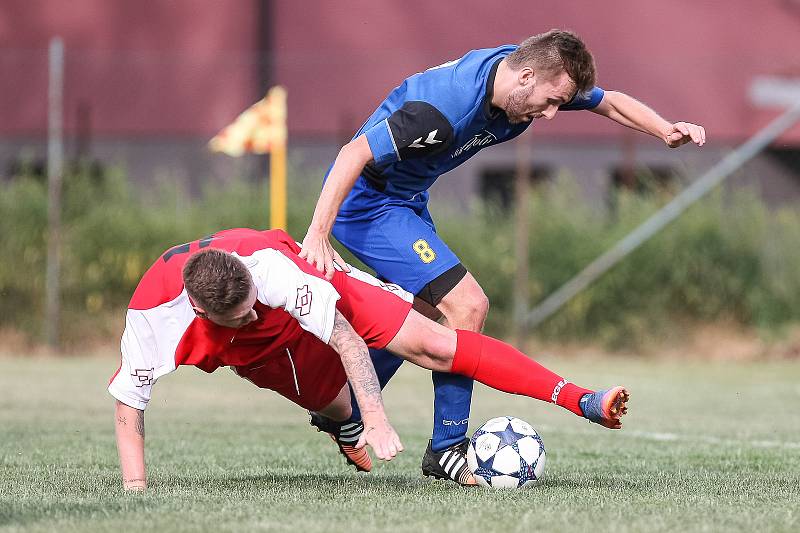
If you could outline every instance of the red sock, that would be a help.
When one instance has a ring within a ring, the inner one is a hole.
[[[457,344],[452,366],[451,372],[467,376],[495,389],[514,394],[524,395],[541,400],[555,403],[583,417],[578,402],[582,396],[593,391],[576,386],[539,364],[508,344],[493,338],[474,332],[463,330],[457,330]]]

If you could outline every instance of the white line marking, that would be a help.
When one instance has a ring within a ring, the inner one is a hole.
[[[732,446],[742,446],[756,448],[767,448],[800,449],[800,442],[757,439],[744,436],[737,439],[729,439],[711,436],[695,435],[684,435],[666,432],[653,432],[624,429],[618,432],[619,436],[647,440],[667,442],[696,442]],[[589,435],[590,431],[565,431],[554,426],[544,425],[538,425],[542,432],[549,431],[556,433],[563,433],[585,435]]]
[[[744,436],[738,439],[727,439],[718,437],[698,435],[692,436],[688,436],[671,433],[648,432],[642,431],[625,432],[629,437],[660,441],[690,441],[733,446],[746,446],[758,448],[775,448],[800,449],[800,442],[783,441],[756,439],[752,439]]]

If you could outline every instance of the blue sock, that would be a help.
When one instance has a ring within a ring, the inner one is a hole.
[[[399,368],[404,360],[388,351],[381,349],[369,349],[370,354],[379,382],[382,390]],[[351,387],[351,398],[352,414],[348,422],[356,422],[361,420],[361,413]]]
[[[432,439],[432,450],[438,452],[463,441],[467,433],[473,385],[473,381],[465,376],[438,372],[433,372],[432,376],[434,387],[434,423]]]

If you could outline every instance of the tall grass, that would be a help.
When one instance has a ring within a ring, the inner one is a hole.
[[[608,345],[629,345],[665,333],[680,324],[721,320],[775,330],[800,319],[800,214],[796,210],[771,211],[752,193],[740,190],[734,194],[714,194],[692,207],[678,220],[623,261],[536,331],[547,338],[595,340]],[[169,246],[192,240],[222,228],[241,226],[265,228],[268,218],[265,185],[239,181],[209,186],[193,197],[169,183],[149,190],[134,189],[120,172],[99,179],[86,172],[75,172],[65,178],[62,292],[65,321],[64,341],[68,343],[119,332],[123,310],[144,270]],[[529,292],[532,303],[540,301],[657,209],[666,198],[620,192],[609,210],[587,204],[567,178],[537,189],[531,197],[530,266]],[[0,326],[18,329],[37,339],[42,327],[46,246],[47,198],[44,184],[31,178],[21,178],[1,185],[0,204]],[[483,286],[492,304],[487,330],[500,336],[510,332],[514,273],[513,222],[507,213],[491,205],[477,204],[469,213],[437,216],[439,232]],[[305,232],[319,188],[296,190],[290,193],[289,232],[301,240]],[[110,316],[120,317],[109,326],[103,321]],[[308,183],[313,180],[294,179],[295,183]]]

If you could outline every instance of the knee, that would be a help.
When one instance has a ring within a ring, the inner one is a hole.
[[[481,287],[476,286],[472,292],[462,301],[460,305],[452,310],[451,315],[447,317],[452,327],[474,331],[478,332],[482,330],[485,321],[489,310],[489,301]]]
[[[481,288],[479,293],[476,297],[473,307],[472,311],[475,317],[480,319],[481,327],[482,327],[488,314],[489,309],[490,305],[488,298]]]

